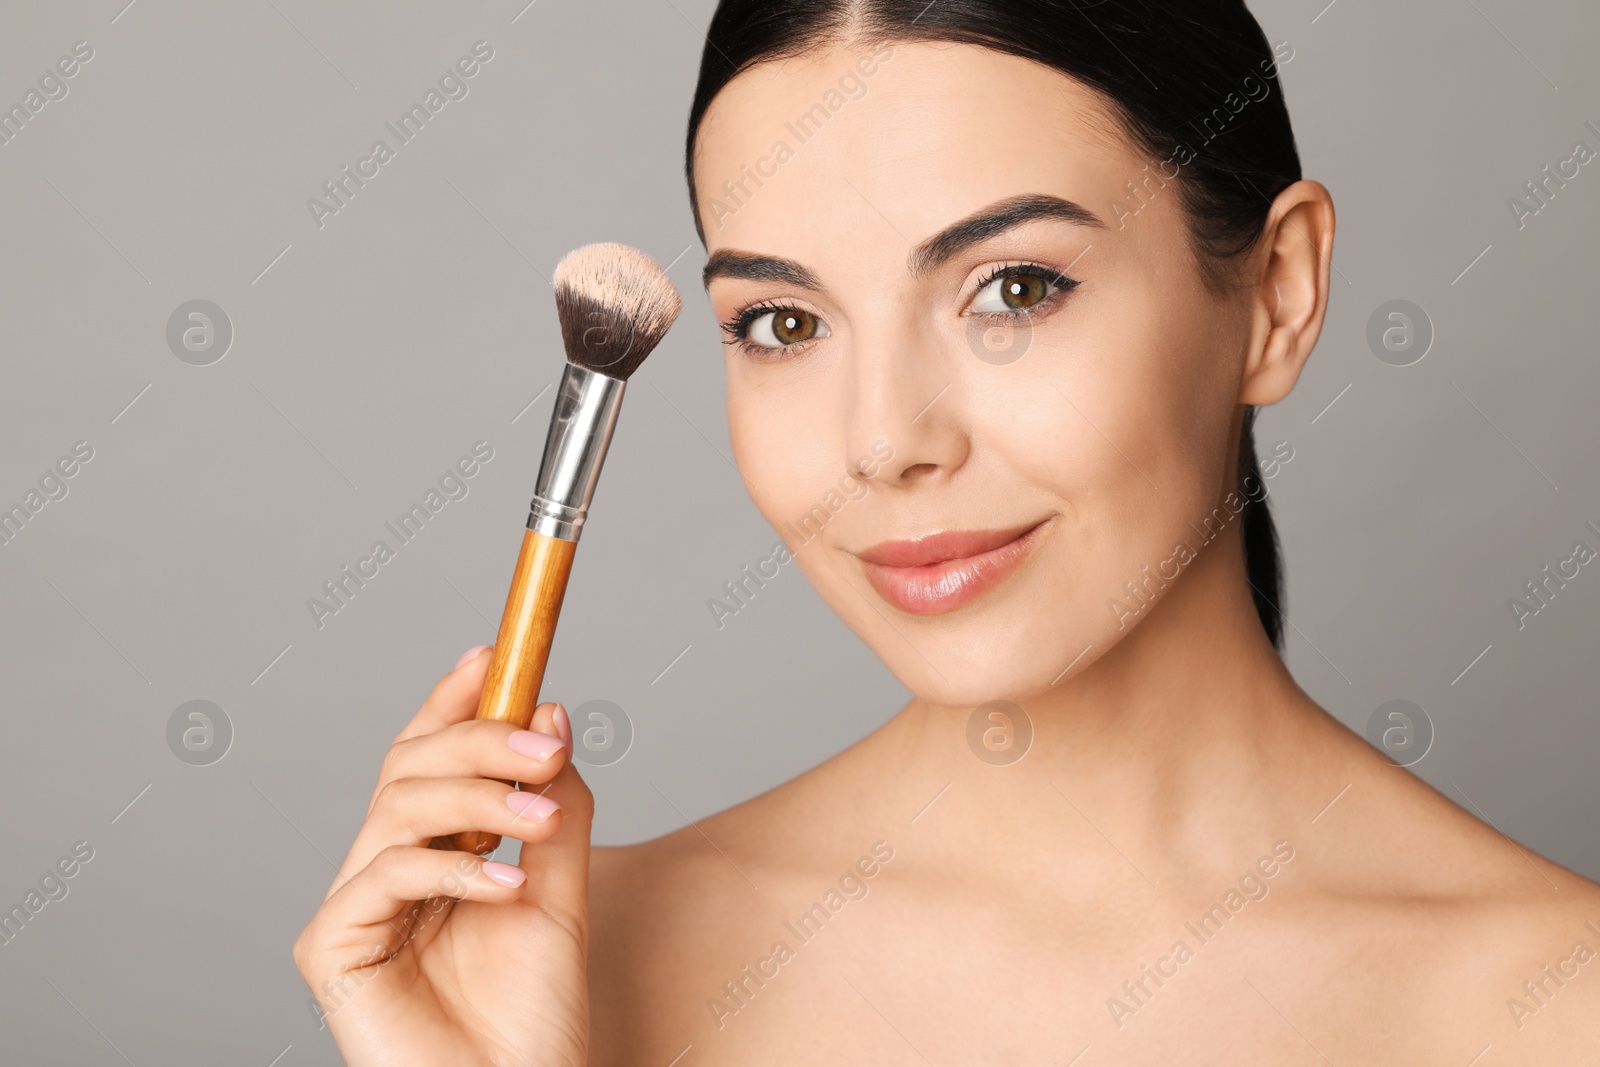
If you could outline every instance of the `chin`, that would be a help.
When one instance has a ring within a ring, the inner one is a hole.
[[[940,668],[946,677],[941,677],[925,664],[903,664],[913,676],[909,677],[900,671],[893,672],[920,701],[941,707],[969,709],[998,700],[1023,705],[1049,685],[1049,679],[1039,680],[1022,676],[1020,664],[1017,670],[1006,669],[1011,665],[997,665],[991,662]]]
[[[930,627],[920,629],[895,621],[898,633],[875,616],[866,620],[872,631],[863,637],[898,680],[921,700],[946,707],[971,708],[999,699],[1023,705],[1049,691],[1061,678],[1067,667],[1081,668],[1108,646],[1107,636],[1070,623],[1075,616],[1069,611],[1047,611],[1049,626],[1041,626],[1043,606],[996,603],[992,609],[961,620],[954,614],[936,632]],[[1078,657],[1092,644],[1089,654]]]

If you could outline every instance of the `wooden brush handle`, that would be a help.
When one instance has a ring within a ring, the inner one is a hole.
[[[510,722],[525,730],[532,721],[572,564],[576,542],[543,535],[530,529],[525,532],[476,717]],[[481,855],[494,850],[501,838],[475,830],[454,835],[454,847]]]

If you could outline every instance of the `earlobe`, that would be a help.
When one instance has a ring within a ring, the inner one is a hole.
[[[1284,189],[1274,201],[1263,228],[1260,253],[1262,260],[1252,316],[1252,335],[1239,398],[1240,404],[1262,406],[1278,402],[1291,391],[1320,333],[1327,306],[1335,218],[1331,196],[1319,182],[1301,180]]]

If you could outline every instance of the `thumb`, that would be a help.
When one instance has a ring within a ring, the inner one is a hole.
[[[548,838],[533,844],[523,843],[518,863],[527,875],[522,897],[526,901],[537,901],[543,906],[574,921],[578,929],[587,930],[589,856],[593,816],[593,795],[572,762],[573,740],[567,713],[560,704],[540,704],[529,729],[562,738],[567,748],[567,762],[546,786],[521,786],[539,791],[559,805],[559,824]]]

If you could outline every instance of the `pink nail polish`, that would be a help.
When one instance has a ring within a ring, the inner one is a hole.
[[[565,746],[562,739],[529,730],[520,730],[508,735],[508,744],[514,751],[540,762],[546,761]]]
[[[493,860],[482,863],[482,869],[484,874],[493,880],[503,885],[513,887],[520,886],[526,879],[526,872],[517,866]]]
[[[506,802],[513,812],[524,818],[534,821],[542,821],[560,809],[556,802],[538,793],[517,791],[507,794]]]
[[[480,653],[484,650],[492,646],[480,644],[468,650],[462,654],[454,669],[459,669],[464,666]]]
[[[553,720],[561,740],[570,756],[573,752],[573,737],[567,713],[563,705],[557,704],[553,714]]]

